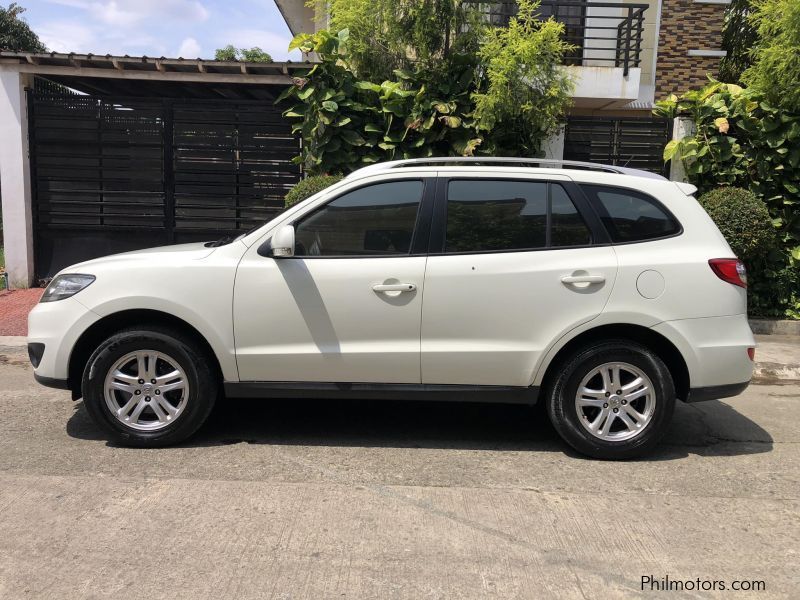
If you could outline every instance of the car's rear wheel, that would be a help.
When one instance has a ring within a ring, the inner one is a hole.
[[[90,358],[84,371],[82,385],[84,403],[91,417],[115,442],[125,445],[141,447],[165,446],[181,442],[196,432],[211,412],[218,393],[218,381],[209,358],[194,348],[191,341],[178,332],[164,329],[131,329],[119,332],[103,342]]]
[[[579,452],[596,458],[613,459],[625,459],[641,455],[656,445],[666,431],[674,411],[675,397],[674,383],[667,367],[658,355],[638,343],[619,340],[591,344],[576,352],[561,365],[546,397],[548,413],[554,426],[563,439]]]

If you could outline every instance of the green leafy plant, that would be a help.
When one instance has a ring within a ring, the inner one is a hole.
[[[744,189],[725,186],[709,191],[698,198],[699,202],[714,221],[738,258],[749,264],[763,258],[775,245],[775,231],[766,205],[751,192]]]
[[[376,5],[390,22],[385,28],[402,30],[400,20],[413,30],[408,49],[389,36],[384,41],[394,54],[390,64],[409,66],[395,69],[381,81],[361,77],[368,52],[376,52],[373,40],[363,40],[364,30],[356,40],[347,28],[334,33],[328,30],[295,36],[289,48],[315,54],[320,61],[284,91],[278,100],[291,103],[283,114],[293,122],[293,130],[303,139],[302,154],[296,159],[309,173],[344,172],[382,160],[419,157],[488,154],[537,156],[545,139],[553,132],[570,101],[570,78],[560,65],[564,51],[570,47],[560,39],[564,28],[553,21],[537,21],[538,2],[523,0],[507,28],[491,29],[483,26],[476,7],[452,9],[447,26],[475,21],[475,30],[452,29],[452,37],[428,30],[419,20],[424,11],[419,2],[399,3],[400,17],[379,1]],[[342,7],[334,1],[332,21],[342,21]],[[378,40],[389,35],[380,29],[369,33]],[[353,4],[364,14],[371,14],[360,1]],[[344,20],[363,26],[354,13]],[[356,54],[350,52],[351,46],[359,49]]]
[[[732,0],[725,11],[722,33],[722,49],[726,51],[726,56],[720,60],[719,80],[730,83],[740,83],[741,73],[751,65],[751,50],[758,41],[758,33],[751,17],[753,12],[752,0]]]
[[[327,188],[341,180],[344,176],[338,175],[320,175],[307,177],[296,184],[285,196],[285,207],[287,208],[292,206]]]
[[[508,26],[487,29],[478,54],[485,70],[485,81],[474,95],[476,128],[489,138],[486,151],[525,156],[534,156],[539,153],[542,141],[555,131],[559,120],[569,102],[574,85],[568,73],[561,66],[563,54],[574,48],[563,40],[564,25],[551,19],[542,22],[537,14],[540,2],[531,0],[519,0],[517,16],[510,19]]]
[[[760,94],[773,106],[800,113],[800,2],[796,0],[758,0],[753,3],[755,9],[750,19],[758,34],[757,40],[749,55],[752,64],[742,74],[741,81],[756,93]]]
[[[752,291],[753,305],[765,316],[786,316],[800,318],[800,291],[797,274],[800,269],[800,121],[800,115],[776,108],[768,103],[759,91],[713,81],[706,87],[658,102],[654,113],[669,118],[680,116],[691,119],[695,133],[680,140],[671,141],[665,148],[664,159],[682,160],[689,180],[703,193],[723,185],[743,188],[752,192],[766,206],[775,229],[775,245],[765,256],[765,263],[755,269],[762,273],[757,277],[765,283],[763,288],[755,287]],[[774,290],[768,288],[772,282]]]

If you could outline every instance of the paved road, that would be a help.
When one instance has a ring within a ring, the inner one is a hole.
[[[800,590],[800,391],[797,386],[752,386],[741,398],[679,407],[666,444],[648,460],[614,463],[585,460],[568,451],[534,409],[504,406],[329,402],[271,404],[267,401],[232,401],[217,409],[213,422],[188,446],[163,450],[130,450],[107,445],[78,403],[71,403],[65,393],[36,386],[21,352],[0,350],[0,598],[429,598],[666,597],[670,594],[639,591],[642,575],[679,580],[764,580],[765,593],[716,593],[717,598],[791,598]],[[682,597],[707,597],[694,591]]]

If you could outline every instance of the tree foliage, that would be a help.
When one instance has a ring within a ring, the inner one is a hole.
[[[215,51],[215,60],[233,62],[237,61],[248,62],[272,62],[273,60],[270,54],[264,51],[259,47],[253,47],[249,49],[245,48],[237,48],[230,44]]]
[[[751,53],[752,64],[742,74],[742,82],[755,91],[761,94],[771,105],[800,114],[800,0],[759,0],[754,4],[755,12],[750,18],[758,33],[758,39]]]
[[[395,69],[412,70],[428,73],[428,81],[447,74],[452,60],[464,61],[464,57],[474,57],[479,47],[479,38],[485,26],[475,10],[468,3],[452,0],[316,0],[317,11],[325,11],[329,16],[329,29],[334,32],[344,30],[349,31],[348,52],[350,66],[359,78],[379,82],[393,78]]]
[[[751,18],[753,12],[752,5],[752,0],[732,0],[731,4],[726,8],[723,25],[722,36],[722,49],[728,53],[720,62],[719,79],[724,82],[731,83],[740,83],[740,78],[742,74],[751,64],[750,52],[758,40],[757,30]]]
[[[30,27],[20,16],[26,9],[15,3],[10,3],[7,8],[0,7],[0,50],[5,50],[19,52],[45,52],[47,49]]]
[[[285,113],[303,139],[302,154],[298,159],[310,173],[345,172],[373,162],[402,158],[482,154],[537,155],[545,138],[557,128],[560,119],[570,102],[571,81],[560,65],[563,53],[570,47],[561,40],[562,26],[551,20],[541,22],[536,19],[538,2],[523,0],[507,28],[491,29],[482,25],[476,8],[465,9],[466,3],[454,2],[446,21],[452,29],[427,30],[418,16],[441,3],[437,0],[409,0],[398,4],[400,18],[377,0],[380,18],[396,20],[384,26],[385,31],[411,31],[409,46],[403,48],[399,39],[370,30],[367,41],[346,29],[298,35],[289,46],[317,56],[320,62],[296,80],[278,99],[292,102]],[[368,3],[353,2],[362,8],[361,14],[351,8],[346,21],[361,27],[358,19],[376,14]],[[366,59],[370,52],[386,54],[373,65]],[[470,33],[455,23],[477,23]],[[383,69],[394,67],[387,77]]]
[[[772,316],[785,315],[800,319],[800,181],[800,115],[776,108],[768,103],[759,91],[713,81],[708,86],[657,103],[656,114],[668,118],[682,116],[690,118],[694,125],[694,135],[668,143],[664,152],[664,160],[674,159],[683,161],[689,179],[703,193],[724,185],[740,187],[751,191],[765,204],[775,229],[776,245],[766,254],[756,270],[761,284],[751,287],[751,303],[757,314]]]
[[[485,80],[473,97],[475,104],[474,113],[477,129],[487,135],[490,141],[485,150],[491,152],[501,150],[516,155],[528,156],[537,154],[542,140],[552,133],[565,108],[565,98],[569,98],[573,82],[561,66],[563,54],[573,48],[562,40],[564,25],[553,20],[541,21],[537,16],[538,1],[520,0],[517,18],[511,18],[508,27],[487,28],[478,54],[485,74]]]

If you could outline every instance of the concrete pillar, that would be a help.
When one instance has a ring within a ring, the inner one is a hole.
[[[26,98],[24,88],[32,84],[32,75],[0,69],[0,193],[2,197],[2,208],[5,263],[11,287],[29,287],[33,281],[33,240],[30,173]]]
[[[694,135],[694,123],[690,118],[684,117],[676,117],[673,123],[673,140],[679,140]],[[688,180],[682,160],[675,158],[670,161],[670,171],[669,176],[670,180],[682,182],[688,182]]]
[[[543,144],[542,149],[544,153],[544,158],[555,160],[563,160],[565,137],[565,132],[563,124],[558,130],[557,133],[549,137]]]

